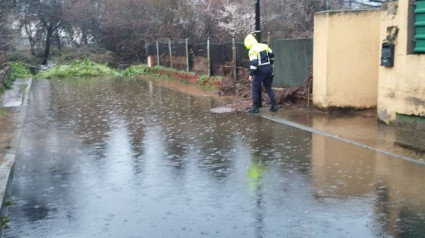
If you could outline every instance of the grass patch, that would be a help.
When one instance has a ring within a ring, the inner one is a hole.
[[[109,76],[118,76],[120,75],[117,70],[115,70],[103,64],[99,64],[92,61],[88,59],[82,60],[74,60],[71,64],[67,65],[57,66],[46,71],[40,73],[35,76],[38,78],[63,78],[82,77],[86,77]]]
[[[7,146],[6,146],[0,149],[0,153],[3,153],[4,154],[8,152],[11,148],[11,146],[9,145]]]
[[[123,75],[126,76],[134,76],[144,74],[149,71],[148,70],[147,65],[132,65],[123,71]]]
[[[12,69],[10,77],[11,80],[14,80],[18,78],[27,78],[32,76],[30,70],[23,64],[19,62],[10,62],[9,65],[10,65]]]
[[[2,220],[2,226],[4,227],[8,227],[9,225],[9,221],[10,223],[8,216],[3,216],[1,220]]]
[[[31,73],[29,69],[23,64],[18,62],[10,62],[7,64],[11,67],[11,71],[8,77],[1,83],[0,84],[0,96],[6,89],[10,89],[12,86],[14,81],[18,78],[24,78],[31,77]],[[4,114],[4,110],[3,113],[0,109],[0,115]]]
[[[9,196],[8,199],[6,203],[6,206],[10,207],[14,205],[14,202],[13,201]]]
[[[6,116],[7,114],[7,112],[0,108],[0,116]]]

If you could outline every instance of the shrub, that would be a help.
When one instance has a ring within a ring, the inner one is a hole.
[[[143,74],[147,72],[147,66],[145,65],[133,65],[123,71],[123,75],[126,76],[133,76]]]
[[[116,70],[112,69],[105,65],[96,63],[88,59],[82,60],[74,60],[71,64],[58,66],[51,68],[46,71],[40,73],[35,76],[38,78],[50,78],[57,77],[61,78],[80,77],[85,77],[108,76],[119,76],[119,74]]]

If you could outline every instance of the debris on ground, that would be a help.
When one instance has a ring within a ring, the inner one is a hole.
[[[210,109],[211,112],[214,113],[218,114],[229,113],[236,111],[234,108],[228,107],[218,107]]]
[[[251,82],[247,80],[249,75],[245,72],[245,76],[243,72],[238,74],[238,79],[247,79],[245,80],[236,80],[230,77],[226,77],[221,83],[218,93],[221,96],[227,96],[232,98],[232,102],[226,105],[226,107],[234,108],[236,112],[237,111],[245,111],[252,106],[251,87]],[[282,105],[286,107],[295,106],[304,106],[310,107],[310,96],[312,89],[312,68],[310,68],[310,72],[305,81],[305,84],[301,86],[288,88],[273,88],[277,104]],[[262,92],[262,98],[263,104],[270,104],[269,98],[265,92]]]

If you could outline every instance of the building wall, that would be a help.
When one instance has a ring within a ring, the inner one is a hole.
[[[380,48],[378,43],[380,39],[380,11],[345,11],[337,12],[329,11],[315,14],[313,53],[313,103],[318,106],[323,107],[339,107],[372,108],[377,106],[377,94],[379,70]]]
[[[408,47],[409,39],[408,35],[409,31],[408,27],[409,11],[409,1],[398,1],[398,3],[391,4],[385,11],[382,11],[381,17],[380,42],[386,39],[387,33],[387,27],[396,26],[399,30],[395,42],[394,67],[379,67],[379,78],[378,101],[377,111],[379,120],[389,123],[396,121],[398,114],[413,116],[425,117],[425,54],[408,54]]]

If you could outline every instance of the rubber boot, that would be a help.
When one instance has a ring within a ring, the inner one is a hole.
[[[259,113],[258,105],[257,107],[255,104],[252,108],[247,111],[249,113]]]
[[[278,108],[276,104],[277,103],[272,103],[269,109],[269,111],[270,111],[274,112],[278,110]]]

